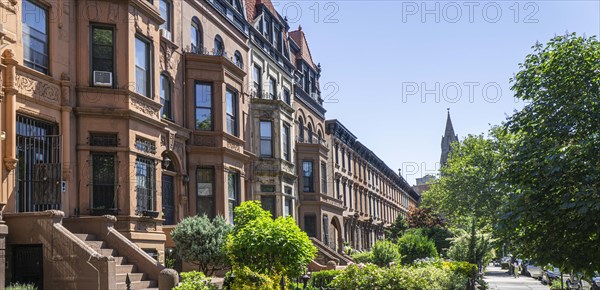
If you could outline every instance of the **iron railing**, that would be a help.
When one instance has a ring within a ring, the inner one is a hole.
[[[60,149],[61,151],[61,135],[22,136],[17,134],[17,157],[19,161],[16,173],[17,189],[17,207],[19,212],[29,212],[42,211],[61,208],[61,189],[62,171]]]

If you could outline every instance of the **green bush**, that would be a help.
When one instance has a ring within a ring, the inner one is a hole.
[[[430,240],[425,236],[422,235],[417,232],[406,232],[398,241],[399,249],[403,256],[402,259],[402,264],[408,264],[412,263],[417,259],[428,258],[437,258],[438,254],[434,242]]]
[[[355,263],[373,263],[373,257],[372,252],[354,252],[356,253],[352,253],[351,258],[353,259]]]
[[[395,262],[401,260],[401,255],[397,245],[390,241],[384,240],[377,240],[373,246],[372,251],[372,257],[373,263],[379,266],[388,266],[391,262]]]
[[[235,217],[236,226],[233,232],[229,237],[227,243],[227,251],[233,266],[242,267],[246,266],[254,272],[269,275],[279,273],[289,277],[297,277],[301,275],[306,267],[316,255],[317,250],[305,232],[300,229],[292,217],[279,217],[273,221],[269,212],[264,210],[255,202],[244,202],[235,209],[236,219]]]
[[[177,254],[185,261],[192,263],[197,264],[200,271],[210,276],[216,270],[224,268],[228,263],[228,259],[224,247],[228,234],[232,228],[223,217],[218,216],[211,220],[206,215],[198,216],[188,217],[181,221],[172,231],[172,238],[175,243]]]
[[[310,279],[308,283],[308,285],[317,289],[327,288],[332,287],[331,283],[334,279],[334,278],[339,275],[344,271],[338,270],[322,270],[324,271],[313,272]]]
[[[218,288],[214,285],[210,283],[211,279],[206,277],[202,272],[193,271],[189,272],[184,272],[180,273],[182,280],[180,284],[172,290],[217,290]]]
[[[254,272],[248,267],[235,267],[233,270],[235,277],[230,285],[228,289],[243,290],[252,290],[256,289],[261,290],[277,290],[276,283],[267,275]]]
[[[388,268],[381,268],[374,265],[368,265],[362,268],[355,265],[348,266],[346,270],[334,278],[330,285],[337,290],[366,290],[377,289],[400,290],[465,290],[467,283],[467,277],[439,265],[442,263],[433,263],[418,266],[404,267],[399,265]]]
[[[6,290],[37,290],[37,287],[33,284],[27,284],[13,283],[15,284],[11,284],[4,289]]]
[[[550,290],[558,290],[562,289],[561,286],[561,281],[559,280],[554,280],[550,286]]]

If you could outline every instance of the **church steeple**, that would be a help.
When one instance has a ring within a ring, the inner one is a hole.
[[[441,151],[442,151],[440,160],[441,166],[444,166],[447,162],[448,156],[451,150],[451,143],[456,142],[458,142],[458,135],[455,134],[452,123],[449,111],[450,109],[448,108],[447,118],[444,136],[442,137],[441,146]]]

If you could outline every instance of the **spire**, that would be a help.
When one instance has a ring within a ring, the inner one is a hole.
[[[455,134],[449,111],[449,107],[448,110],[446,123],[444,135],[442,138],[441,147],[441,156],[440,161],[442,167],[447,163],[448,156],[451,150],[451,144],[454,142],[458,142],[458,135]]]

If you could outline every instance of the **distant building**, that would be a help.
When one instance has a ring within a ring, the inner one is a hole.
[[[451,150],[451,144],[454,142],[458,142],[458,135],[455,134],[452,123],[451,118],[449,112],[449,108],[448,111],[447,118],[444,136],[442,137],[441,146],[441,155],[440,164],[442,168],[447,162],[448,157]]]
[[[429,174],[417,179],[416,180],[416,185],[413,186],[414,191],[420,195],[424,192],[428,190],[430,187],[430,182],[436,180],[436,176]]]

